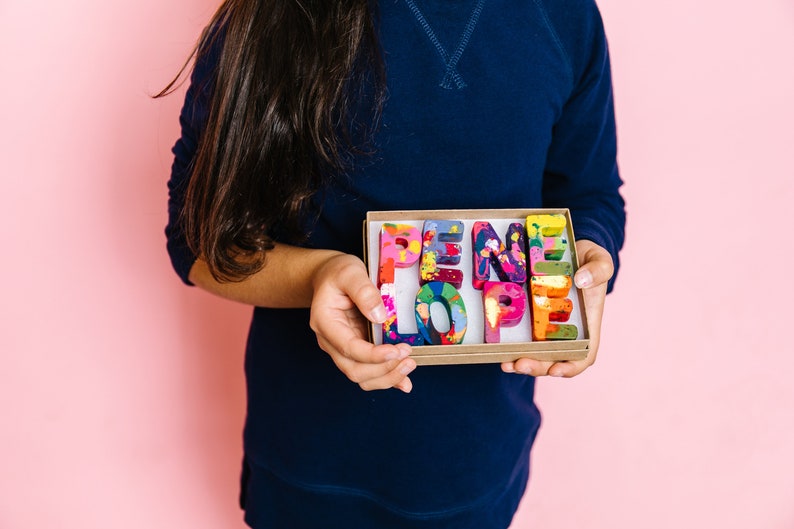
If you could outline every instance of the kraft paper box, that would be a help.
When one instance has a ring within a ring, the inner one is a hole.
[[[379,287],[390,317],[385,325],[373,324],[370,330],[373,344],[405,342],[413,346],[412,358],[420,365],[448,364],[497,363],[525,357],[548,361],[579,360],[587,357],[589,342],[582,292],[570,281],[578,266],[572,222],[568,209],[497,209],[493,210],[426,210],[369,212],[364,223],[365,257],[370,276]],[[526,263],[526,279],[521,283],[519,270],[507,261],[511,249],[513,258],[521,253]],[[537,219],[552,219],[557,229],[538,227]],[[568,291],[545,287],[555,280],[564,281]],[[554,270],[567,270],[570,276],[566,279]],[[534,307],[547,307],[551,299],[552,313]],[[533,319],[541,321],[533,333]],[[539,258],[544,264],[532,266]],[[429,270],[435,274],[435,279],[427,275]],[[527,225],[529,215],[534,223]],[[426,281],[419,281],[423,273]],[[545,275],[546,279],[532,278]]]

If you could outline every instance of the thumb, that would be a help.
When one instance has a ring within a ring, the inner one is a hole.
[[[580,266],[574,276],[574,282],[578,288],[585,289],[600,285],[607,283],[614,273],[614,266],[612,258],[610,254],[607,250],[593,242],[588,240],[581,240],[576,242],[576,246],[580,261]]]
[[[350,289],[348,295],[352,301],[363,315],[369,320],[374,323],[383,323],[387,318],[387,311],[384,305],[380,290],[375,286],[366,274],[362,276],[358,276],[354,284],[350,285]]]

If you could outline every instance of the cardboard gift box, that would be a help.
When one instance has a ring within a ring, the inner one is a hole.
[[[371,339],[375,344],[406,342],[413,346],[412,356],[418,365],[492,363],[511,361],[524,357],[549,361],[579,360],[588,356],[589,340],[582,293],[571,281],[578,266],[573,228],[568,209],[538,209],[444,210],[378,211],[368,213],[364,223],[365,257],[370,276],[380,289],[390,318],[384,325],[372,324]],[[525,278],[520,273],[524,258]]]

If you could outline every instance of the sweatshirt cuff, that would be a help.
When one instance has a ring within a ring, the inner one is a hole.
[[[609,252],[613,260],[614,272],[607,285],[607,294],[613,290],[619,267],[619,249],[609,231],[596,221],[590,218],[581,218],[577,219],[572,215],[574,234],[576,240],[589,240],[597,244]]]

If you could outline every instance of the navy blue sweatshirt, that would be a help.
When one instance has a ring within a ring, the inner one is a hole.
[[[322,195],[322,212],[307,245],[362,255],[361,223],[367,210],[570,207],[577,238],[592,240],[610,251],[617,267],[626,218],[616,162],[616,140],[608,50],[600,16],[593,0],[388,0],[380,2],[380,37],[387,69],[388,97],[375,141],[376,155],[361,162],[350,178]],[[248,396],[242,497],[248,522],[254,527],[435,528],[507,528],[527,484],[530,450],[540,423],[532,377],[502,373],[498,365],[422,366],[411,375],[415,389],[407,395],[395,390],[365,392],[347,379],[319,347],[308,325],[309,311],[254,308],[245,363]],[[205,125],[208,101],[207,82],[213,74],[214,60],[212,55],[196,64],[181,116],[182,135],[175,147],[169,201],[168,248],[176,271],[185,282],[194,259],[176,222],[191,161]]]

